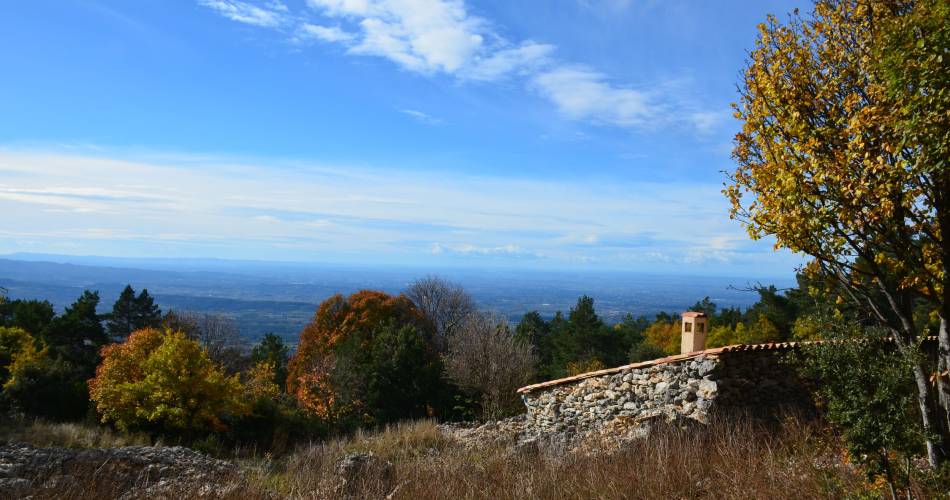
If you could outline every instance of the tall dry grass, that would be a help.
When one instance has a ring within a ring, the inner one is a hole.
[[[240,460],[241,469],[233,478],[224,480],[234,487],[217,490],[219,498],[304,498],[489,499],[740,498],[879,498],[887,495],[885,484],[869,482],[859,468],[846,462],[839,440],[823,427],[791,419],[777,427],[766,427],[741,419],[688,428],[657,427],[649,438],[633,442],[613,452],[570,451],[551,445],[519,446],[466,444],[443,434],[435,422],[421,421],[398,424],[377,432],[358,432],[350,437],[303,445],[295,452],[279,459],[267,456]],[[42,491],[38,498],[113,498],[122,490],[101,473],[79,474],[82,482]],[[79,443],[100,446],[126,444],[117,435],[90,437],[85,429],[37,423],[29,437],[56,444]],[[368,467],[342,489],[338,466],[341,457],[354,452],[371,452],[392,467]],[[918,476],[904,492],[915,498],[947,497]],[[170,495],[189,499],[208,492],[199,485],[178,485]]]
[[[37,419],[25,421],[21,420],[5,421],[0,425],[0,442],[6,443],[17,442],[29,443],[37,447],[94,448],[109,448],[152,444],[150,438],[145,434],[118,433],[104,427],[81,423],[63,423],[49,422]]]
[[[674,427],[657,429],[649,439],[638,441],[616,452],[595,454],[538,446],[512,448],[504,446],[471,448],[441,434],[433,422],[404,423],[377,434],[359,434],[351,439],[311,445],[299,450],[278,470],[259,476],[263,488],[287,498],[326,498],[340,495],[336,465],[340,457],[349,451],[370,451],[394,464],[392,472],[368,470],[349,494],[355,498],[455,499],[478,498],[504,499],[675,498],[834,498],[868,492],[861,472],[841,462],[840,448],[814,428],[791,419],[776,432],[746,421],[717,423],[705,428],[682,429]]]

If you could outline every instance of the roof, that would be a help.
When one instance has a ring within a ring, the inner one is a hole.
[[[710,357],[717,357],[723,353],[736,352],[767,351],[773,351],[793,349],[799,346],[816,342],[785,342],[781,343],[745,344],[739,344],[714,348],[683,354],[673,355],[652,360],[629,364],[617,367],[594,371],[526,386],[517,390],[517,392],[523,394],[550,387],[579,381],[589,378],[612,374],[632,369],[644,368],[672,363],[689,360],[703,356]]]
[[[686,311],[688,312],[684,312],[680,315],[684,318],[685,318],[707,317],[706,313],[701,312],[691,311]]]

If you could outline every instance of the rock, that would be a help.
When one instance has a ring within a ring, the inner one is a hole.
[[[341,458],[336,467],[336,472],[338,477],[334,492],[338,495],[350,496],[360,489],[358,485],[362,481],[368,481],[377,482],[382,489],[387,492],[392,490],[394,485],[394,473],[392,463],[382,459],[371,452],[355,452],[348,454]]]
[[[706,399],[712,399],[718,391],[718,386],[717,382],[710,380],[705,379],[700,382],[699,387],[696,393],[698,397]]]
[[[0,498],[43,497],[58,496],[64,493],[95,489],[100,493],[105,486],[110,497],[119,498],[162,497],[185,495],[195,497],[221,497],[226,490],[239,496],[246,484],[240,478],[237,466],[229,462],[214,459],[198,452],[182,447],[162,447],[140,446],[98,449],[38,448],[23,444],[0,445],[0,469],[5,477],[0,480]]]

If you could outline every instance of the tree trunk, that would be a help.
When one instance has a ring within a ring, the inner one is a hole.
[[[937,358],[937,371],[936,378],[937,382],[938,400],[941,411],[940,419],[942,443],[945,448],[950,444],[950,375],[950,331],[946,311],[941,311],[940,325],[938,335]]]
[[[913,362],[913,373],[918,393],[918,400],[922,421],[922,426],[925,436],[928,461],[931,467],[935,469],[942,463],[945,453],[940,443],[936,442],[933,438],[934,431],[939,431],[935,416],[938,411],[938,406],[932,396],[929,386],[929,380],[925,364],[918,361]]]

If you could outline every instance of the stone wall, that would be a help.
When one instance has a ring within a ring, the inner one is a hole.
[[[777,409],[793,406],[807,410],[811,400],[807,391],[792,370],[781,363],[782,350],[733,350],[718,349],[631,365],[527,387],[520,390],[527,408],[526,425],[541,433],[588,433],[620,421],[629,424],[661,417],[668,419],[683,418],[706,423],[714,413],[739,410],[761,416],[773,415]]]

